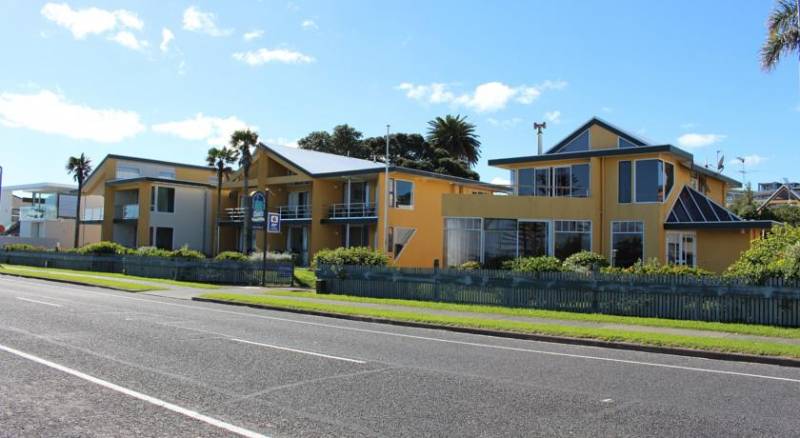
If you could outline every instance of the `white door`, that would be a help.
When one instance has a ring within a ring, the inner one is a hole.
[[[667,232],[666,236],[667,264],[684,265],[692,267],[696,267],[696,234],[693,232]]]

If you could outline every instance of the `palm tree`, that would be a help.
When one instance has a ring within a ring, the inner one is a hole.
[[[767,22],[768,36],[761,49],[761,68],[768,71],[774,69],[780,60],[781,55],[791,55],[794,51],[800,57],[800,0],[778,0],[775,8],[770,15]]]
[[[238,152],[235,150],[224,146],[219,148],[214,147],[208,150],[208,154],[206,159],[209,166],[215,168],[217,172],[218,187],[217,194],[217,217],[220,217],[221,213],[221,199],[223,178],[228,179],[233,169],[228,165],[238,160]],[[217,235],[217,250],[219,247],[219,238]],[[219,228],[219,221],[217,224],[217,228]]]
[[[83,152],[79,157],[70,157],[66,166],[66,170],[73,176],[74,180],[78,183],[78,187],[76,211],[74,238],[74,246],[76,249],[79,245],[79,239],[81,219],[81,204],[83,184],[88,177],[92,170],[91,161]]]
[[[252,214],[251,201],[249,193],[249,172],[253,157],[252,150],[258,143],[258,134],[248,129],[234,132],[231,137],[230,146],[237,152],[239,163],[243,172],[243,196],[245,212],[244,217],[245,253],[252,253],[252,230],[251,226]]]
[[[450,153],[454,158],[463,160],[472,165],[477,164],[480,156],[480,145],[479,136],[475,134],[475,125],[466,121],[466,117],[448,115],[443,118],[440,117],[428,122],[429,128],[427,138],[428,142],[435,147],[443,149]]]

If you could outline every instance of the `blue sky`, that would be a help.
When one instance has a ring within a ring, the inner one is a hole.
[[[485,181],[507,177],[505,171],[488,167],[485,159],[536,153],[532,121],[549,120],[544,143],[549,146],[594,115],[657,143],[671,143],[692,150],[698,163],[714,162],[718,149],[730,160],[737,156],[748,157],[749,180],[799,179],[796,136],[800,125],[800,86],[797,59],[787,59],[771,74],[759,70],[758,53],[772,1],[547,1],[404,1],[272,1],[200,2],[74,1],[59,3],[2,0],[0,20],[0,47],[4,60],[0,77],[0,144],[3,150],[4,184],[69,180],[63,169],[68,156],[86,152],[96,163],[110,153],[202,164],[207,149],[238,127],[254,126],[265,141],[290,144],[310,132],[348,122],[369,136],[382,135],[388,122],[394,131],[425,132],[427,120],[449,113],[466,115],[476,125],[483,144],[483,158],[477,169]],[[737,177],[742,166],[729,162],[725,174]]]

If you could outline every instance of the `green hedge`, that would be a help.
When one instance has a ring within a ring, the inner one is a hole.
[[[327,249],[319,251],[312,259],[312,267],[315,268],[321,264],[332,265],[350,265],[373,266],[384,266],[388,265],[389,261],[388,257],[381,252],[365,247],[361,247],[345,248],[342,247],[334,249]]]
[[[248,256],[242,253],[235,251],[226,251],[218,254],[213,260],[220,261],[247,261],[249,260]]]
[[[131,255],[137,252],[115,242],[103,241],[95,243],[89,244],[82,247],[69,251],[83,255]]]
[[[18,251],[39,252],[44,252],[49,250],[46,248],[23,243],[15,243],[11,244],[5,244],[3,247],[4,251]]]
[[[503,269],[505,269],[517,272],[559,272],[564,270],[562,262],[558,258],[550,256],[541,256],[537,257],[522,257],[507,261],[503,263]]]
[[[629,267],[625,268],[609,267],[601,270],[606,273],[623,274],[650,275],[694,276],[696,277],[711,276],[716,275],[709,271],[698,268],[681,265],[662,264],[655,258],[645,262],[639,262]]]
[[[771,278],[799,278],[797,265],[800,264],[800,250],[794,248],[800,243],[800,227],[786,226],[775,226],[765,238],[754,241],[749,249],[742,253],[737,261],[728,268],[725,275],[745,278],[758,282]]]
[[[598,270],[609,266],[608,260],[602,255],[588,251],[582,251],[571,255],[564,260],[563,265],[564,270],[572,272],[589,272],[593,270]]]

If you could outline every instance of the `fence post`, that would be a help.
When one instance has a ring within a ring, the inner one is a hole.
[[[434,296],[434,300],[437,302],[441,300],[440,295],[440,290],[439,261],[437,258],[434,262],[433,270],[434,270],[433,274]]]

